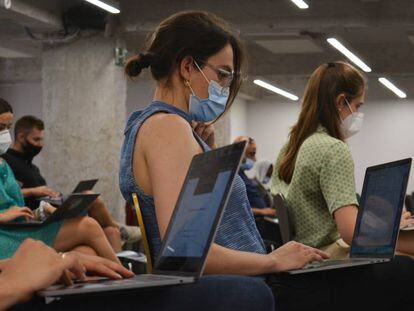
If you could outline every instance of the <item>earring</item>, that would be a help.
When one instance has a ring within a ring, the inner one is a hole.
[[[187,80],[185,80],[184,83],[187,87],[190,87],[190,82]]]

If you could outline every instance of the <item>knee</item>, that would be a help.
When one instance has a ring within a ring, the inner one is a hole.
[[[111,226],[109,226],[104,228],[103,227],[104,232],[108,239],[110,238],[114,238],[119,239],[121,238],[121,234],[119,228]]]
[[[90,217],[82,217],[79,224],[79,231],[87,237],[94,238],[98,237],[103,235],[103,231],[101,227],[98,222],[94,219]]]

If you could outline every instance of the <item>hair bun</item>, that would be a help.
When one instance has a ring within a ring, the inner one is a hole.
[[[140,53],[139,55],[135,56],[129,60],[125,66],[125,71],[127,75],[131,77],[135,77],[139,75],[144,68],[148,68],[152,63],[154,58],[152,53]]]

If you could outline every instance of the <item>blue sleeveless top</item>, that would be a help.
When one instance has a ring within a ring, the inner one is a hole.
[[[125,131],[125,137],[121,152],[119,183],[121,191],[125,200],[133,206],[132,197],[132,192],[137,194],[148,237],[153,259],[157,258],[161,245],[161,240],[156,217],[154,201],[153,197],[145,193],[136,183],[133,174],[132,162],[137,133],[145,120],[154,114],[159,112],[176,114],[184,118],[187,122],[191,123],[191,117],[185,112],[171,105],[162,102],[154,101],[143,110],[132,113],[127,123]],[[249,202],[247,196],[246,189],[243,181],[237,174],[227,206],[225,210],[215,238],[215,243],[231,249],[249,252],[262,253],[266,253],[263,242],[257,230]],[[194,136],[204,151],[210,150],[203,140],[193,131]]]

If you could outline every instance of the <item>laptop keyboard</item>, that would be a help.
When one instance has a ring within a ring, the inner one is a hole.
[[[144,281],[156,281],[171,280],[173,277],[175,280],[176,276],[168,276],[162,275],[146,274],[142,274],[135,277],[138,279]]]
[[[359,262],[364,262],[368,260],[366,259],[352,258],[354,259],[348,258],[350,259],[334,260],[329,260],[318,262],[313,262],[305,266],[303,269],[309,269],[322,267],[334,265],[345,264]]]

